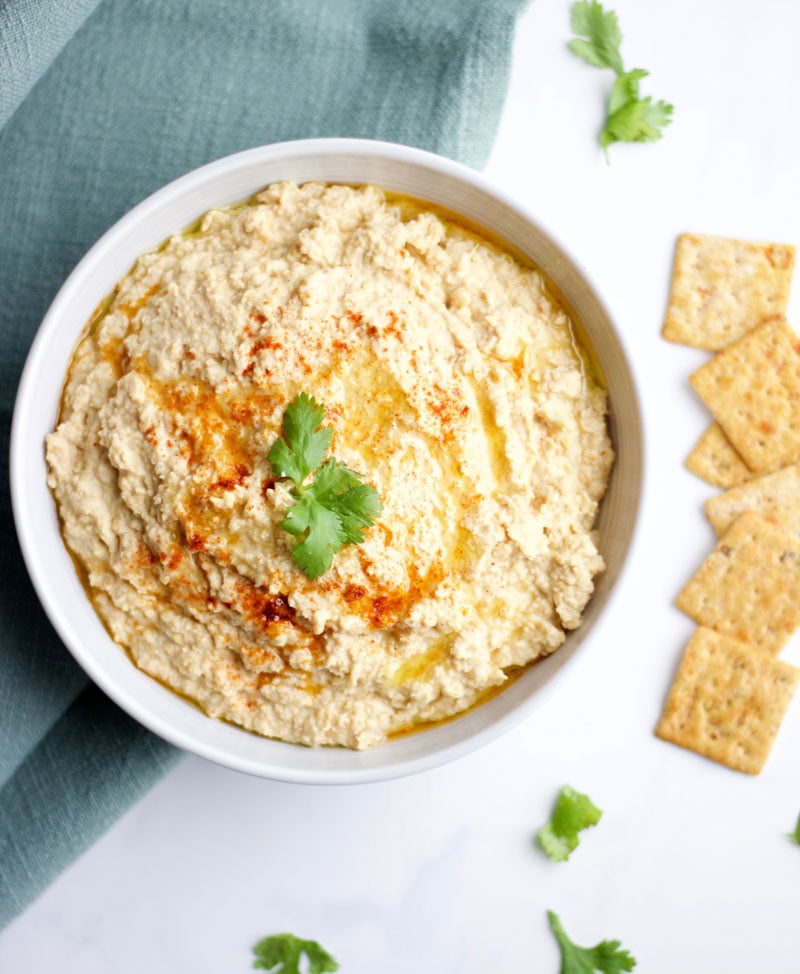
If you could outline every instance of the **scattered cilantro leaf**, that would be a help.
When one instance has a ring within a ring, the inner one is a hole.
[[[550,821],[537,834],[538,842],[547,855],[554,861],[565,861],[579,844],[578,832],[598,823],[602,815],[602,811],[594,805],[587,796],[576,791],[569,786],[564,786],[559,793]]]
[[[316,941],[301,939],[291,934],[283,933],[264,938],[253,948],[256,959],[253,964],[253,968],[269,971],[275,974],[300,974],[300,964],[302,956],[306,956],[308,974],[326,974],[338,971],[339,966],[335,959],[320,946]]]
[[[638,142],[658,141],[662,136],[662,127],[669,123],[673,107],[661,101],[653,103],[651,97],[629,101],[612,114],[607,117],[605,126],[599,138],[604,149],[617,141]]]
[[[268,459],[278,477],[287,477],[295,483],[290,492],[297,503],[287,509],[280,527],[301,540],[292,548],[293,561],[312,581],[330,569],[334,556],[344,545],[361,543],[364,539],[363,529],[370,527],[381,513],[382,507],[378,493],[372,486],[362,482],[360,475],[333,457],[325,458],[333,433],[332,429],[321,425],[324,419],[324,408],[316,403],[313,397],[301,392],[287,407],[283,417],[282,435],[272,446],[268,454]],[[314,478],[309,482],[305,482],[312,473]]]
[[[800,816],[798,816],[797,823],[793,832],[789,834],[789,838],[796,844],[800,845]]]
[[[592,974],[597,971],[603,974],[620,974],[632,971],[636,965],[636,961],[627,950],[621,950],[620,940],[603,941],[591,948],[580,947],[573,943],[565,932],[557,915],[551,911],[547,911],[548,921],[557,941],[561,955],[561,965],[560,974]]]
[[[612,11],[606,12],[597,0],[581,0],[573,5],[571,13],[571,26],[574,33],[579,36],[569,42],[570,50],[593,66],[610,68],[619,74],[624,70],[619,49],[622,38],[616,14]]]
[[[622,37],[617,18],[613,11],[606,11],[597,0],[577,0],[571,10],[571,27],[578,36],[569,42],[569,48],[589,64],[602,68],[609,68],[617,74],[609,96],[605,122],[598,138],[607,156],[608,147],[617,142],[654,142],[662,137],[662,131],[671,121],[673,106],[663,101],[655,101],[650,97],[640,97],[640,81],[649,75],[647,71],[638,68],[625,72],[619,49]]]
[[[632,101],[638,101],[640,96],[639,82],[650,74],[643,69],[634,69],[631,71],[618,74],[612,86],[607,108],[609,117],[619,111],[627,104]]]

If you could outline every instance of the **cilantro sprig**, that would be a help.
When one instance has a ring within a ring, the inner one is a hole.
[[[594,805],[587,795],[579,793],[569,786],[564,786],[560,791],[550,820],[537,834],[538,844],[553,861],[565,861],[579,844],[578,833],[585,828],[596,825],[602,816],[602,811]]]
[[[800,816],[799,814],[795,828],[793,832],[789,833],[789,837],[795,844],[800,845]]]
[[[592,974],[596,971],[602,974],[620,974],[632,971],[636,965],[636,961],[627,950],[620,949],[621,945],[619,940],[603,941],[590,948],[580,947],[573,942],[565,932],[558,916],[553,911],[547,911],[548,922],[560,948],[561,962],[560,974]]]
[[[277,477],[292,479],[293,485],[290,492],[296,503],[287,509],[281,527],[299,540],[292,550],[293,560],[300,570],[313,581],[330,569],[334,556],[344,545],[361,543],[364,539],[363,529],[371,527],[383,509],[376,489],[362,482],[360,475],[333,457],[326,458],[333,435],[333,429],[322,425],[325,417],[324,408],[303,391],[286,408],[282,422],[282,434],[273,444],[268,454],[268,459]]]
[[[578,36],[569,41],[569,48],[590,65],[613,70],[616,76],[609,98],[605,123],[600,135],[600,142],[607,156],[608,147],[617,142],[654,142],[662,137],[662,131],[671,121],[673,106],[661,100],[655,101],[649,96],[642,98],[640,94],[640,82],[650,73],[640,68],[625,72],[620,51],[622,35],[616,14],[612,11],[606,11],[598,0],[579,0],[572,6],[571,17],[572,30]]]
[[[253,968],[269,971],[275,974],[300,974],[300,963],[304,954],[306,958],[308,974],[326,974],[339,971],[339,964],[317,941],[302,939],[288,933],[281,933],[264,938],[253,948],[256,959],[253,964]]]

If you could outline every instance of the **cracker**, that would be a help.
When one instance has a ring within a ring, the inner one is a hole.
[[[675,605],[699,623],[776,656],[800,624],[800,542],[789,537],[758,514],[749,511],[742,514],[723,535],[713,550],[677,597]]]
[[[751,470],[758,473],[796,461],[800,456],[800,343],[784,318],[764,323],[717,355],[690,375],[690,382],[709,408],[733,446]]]
[[[705,504],[706,514],[718,535],[722,535],[744,511],[754,511],[778,527],[788,535],[800,542],[800,464],[795,464],[778,471],[755,479],[710,498]]]
[[[763,652],[706,628],[699,627],[689,641],[656,730],[657,736],[723,764],[735,770],[757,775],[762,770],[800,677],[800,670]]]
[[[730,443],[718,423],[712,422],[697,442],[685,462],[686,468],[711,485],[725,489],[741,484],[755,476]]]
[[[789,245],[751,242],[708,235],[684,234],[677,239],[670,296],[662,333],[664,339],[717,352],[740,338],[761,321],[775,314],[785,315],[795,260],[795,248]]]

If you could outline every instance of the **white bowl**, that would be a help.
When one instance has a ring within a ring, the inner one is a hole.
[[[232,768],[270,778],[309,783],[348,783],[400,776],[439,765],[492,740],[529,714],[592,629],[620,574],[636,521],[642,474],[641,425],[636,393],[624,351],[601,301],[567,252],[517,205],[478,174],[454,162],[408,147],[361,140],[327,139],[285,143],[253,149],[213,162],[169,184],[130,211],[95,244],[66,281],[45,317],[30,352],[18,391],[11,440],[11,489],[16,526],[27,567],[42,604],[60,637],[89,676],[121,707],[155,733],[182,748]],[[579,628],[554,655],[528,670],[501,694],[463,717],[363,752],[329,748],[308,748],[262,738],[209,717],[137,669],[108,635],[85,594],[61,537],[53,499],[47,487],[43,441],[55,424],[63,378],[76,341],[98,303],[130,269],[136,257],[188,225],[208,209],[241,201],[271,182],[286,180],[376,184],[388,190],[430,201],[467,216],[525,253],[543,270],[581,326],[598,360],[609,392],[611,433],[617,456],[598,520],[600,547],[607,564]]]

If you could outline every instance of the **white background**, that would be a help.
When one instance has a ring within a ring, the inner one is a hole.
[[[188,757],[0,936],[2,974],[124,974],[233,974],[251,969],[251,947],[261,936],[285,930],[321,941],[339,960],[343,974],[558,972],[558,953],[544,914],[553,908],[578,944],[619,937],[647,974],[789,974],[800,971],[800,849],[787,839],[800,810],[800,698],[790,711],[766,768],[758,778],[738,774],[654,738],[653,728],[692,624],[672,606],[673,598],[713,543],[701,504],[714,491],[685,471],[681,463],[708,421],[686,379],[706,355],[659,339],[676,234],[688,230],[800,244],[800,4],[793,0],[673,0],[668,4],[613,0],[624,34],[624,64],[651,70],[642,91],[675,103],[675,121],[657,145],[612,146],[608,166],[595,140],[611,75],[586,66],[567,51],[569,2],[537,0],[519,22],[509,96],[487,174],[541,218],[587,270],[609,307],[627,346],[642,397],[647,454],[643,509],[628,568],[607,613],[547,698],[525,723],[481,751],[440,769],[394,782],[348,787],[297,786],[254,779]],[[567,863],[551,864],[531,842],[565,782],[590,795],[605,813]],[[800,321],[800,284],[789,317]],[[787,656],[800,662],[797,642]]]

